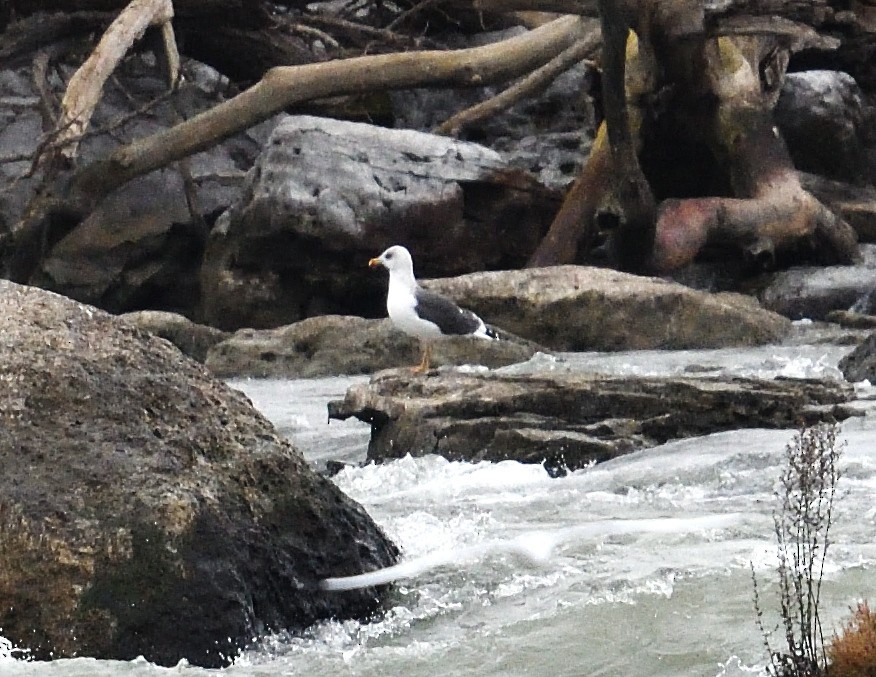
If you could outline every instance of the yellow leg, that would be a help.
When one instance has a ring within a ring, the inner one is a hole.
[[[424,342],[424,348],[421,363],[413,368],[413,372],[419,374],[424,373],[429,370],[431,357],[431,342]]]

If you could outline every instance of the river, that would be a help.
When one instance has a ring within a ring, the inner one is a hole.
[[[440,553],[451,562],[399,582],[394,607],[374,622],[324,622],[299,637],[280,635],[266,638],[223,671],[210,671],[183,663],[169,669],[140,660],[128,662],[98,661],[84,658],[43,663],[15,662],[0,642],[0,674],[4,677],[141,677],[165,675],[248,677],[275,675],[329,676],[574,675],[726,677],[763,674],[767,656],[754,618],[752,572],[754,567],[767,626],[777,622],[776,552],[772,516],[784,452],[795,431],[760,429],[728,432],[670,443],[552,479],[541,467],[510,462],[465,464],[429,457],[345,469],[333,480],[366,508],[410,559]],[[821,604],[824,627],[833,632],[862,598],[876,599],[876,410],[871,405],[876,391],[865,384],[858,387],[862,415],[842,423],[839,438],[844,446]],[[848,347],[804,342],[798,345],[726,350],[563,355],[558,360],[541,357],[511,370],[562,369],[611,373],[730,373],[750,376],[842,378],[835,366]],[[355,421],[327,423],[325,404],[363,377],[307,380],[232,380],[319,468],[328,460],[362,461],[369,428]],[[591,536],[581,527],[605,519],[643,520],[704,518],[732,516],[733,524],[673,533],[642,532]],[[505,543],[539,534],[558,541],[549,555],[536,561],[497,549],[467,559],[480,543]]]

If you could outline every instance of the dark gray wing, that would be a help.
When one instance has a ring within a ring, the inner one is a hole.
[[[459,307],[449,299],[432,291],[419,288],[415,291],[416,307],[416,312],[422,319],[430,321],[437,325],[442,333],[448,335],[461,335],[474,333],[481,325],[481,320],[473,312]]]

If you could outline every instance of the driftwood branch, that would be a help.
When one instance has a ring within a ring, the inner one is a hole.
[[[585,16],[598,19],[599,13],[596,0],[473,0],[473,8],[480,11],[498,12],[497,13],[524,11],[533,11]]]
[[[514,78],[537,68],[588,35],[586,23],[577,17],[563,17],[530,32],[498,43],[455,51],[430,51],[375,55],[306,65],[273,68],[255,85],[233,98],[173,127],[119,148],[105,157],[73,173],[62,196],[50,200],[39,197],[15,231],[14,253],[9,263],[9,275],[13,280],[27,282],[45,255],[111,192],[135,178],[204,150],[294,104],[331,96],[432,85],[481,86]]]
[[[68,159],[75,157],[79,140],[87,128],[106,81],[124,56],[150,25],[167,26],[173,17],[173,7],[170,0],[133,0],[109,27],[92,53],[70,80],[61,107],[61,116],[58,125],[63,131],[57,140],[63,147],[60,152]],[[168,58],[170,65],[178,72],[179,58],[174,44]],[[165,32],[165,43],[172,42],[172,33]]]
[[[598,207],[612,191],[612,164],[605,123],[600,126],[585,164],[566,196],[548,231],[526,264],[529,268],[573,263],[579,250],[587,251],[592,243],[595,229],[595,217]]]
[[[130,180],[194,153],[205,150],[235,133],[253,126],[288,106],[319,98],[389,89],[400,89],[431,85],[478,86],[507,80],[538,67],[587,35],[587,24],[576,17],[564,17],[526,34],[485,46],[454,51],[428,51],[367,56],[306,65],[274,68],[257,84],[232,99],[173,127],[118,149],[107,157],[83,169],[73,180],[73,189],[81,198],[99,199]]]
[[[536,94],[546,88],[560,75],[594,53],[598,47],[600,39],[598,25],[593,22],[588,38],[577,42],[563,51],[546,64],[525,77],[499,94],[491,98],[454,115],[435,128],[433,133],[456,136],[462,128],[497,114],[509,108],[519,101]]]

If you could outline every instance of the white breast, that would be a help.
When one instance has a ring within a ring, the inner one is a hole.
[[[394,285],[391,278],[387,298],[387,312],[394,325],[399,329],[410,335],[423,339],[432,339],[441,337],[442,335],[437,325],[431,322],[423,320],[415,313],[416,302],[413,291],[401,285]]]

